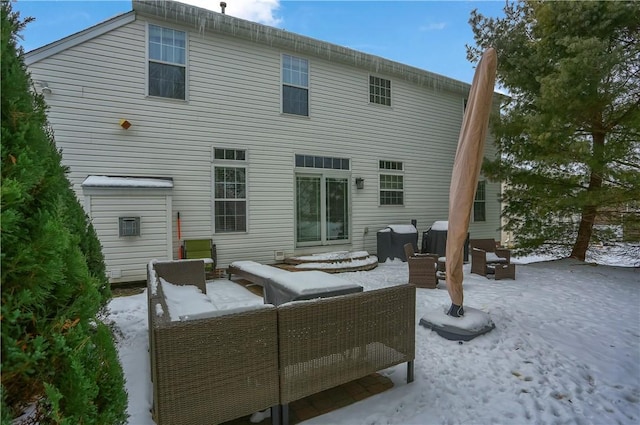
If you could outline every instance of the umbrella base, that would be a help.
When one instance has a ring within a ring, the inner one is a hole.
[[[491,331],[495,326],[488,313],[469,307],[464,307],[464,316],[458,317],[454,317],[447,315],[447,310],[440,308],[429,312],[422,317],[419,323],[423,326],[434,331],[443,338],[454,341],[468,341]]]

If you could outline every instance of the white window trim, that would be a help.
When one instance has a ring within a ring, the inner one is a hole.
[[[190,88],[189,79],[189,57],[190,47],[189,32],[185,30],[179,29],[163,24],[159,24],[147,21],[145,25],[145,96],[147,99],[151,99],[172,102],[183,103],[187,103],[189,99],[189,86]],[[149,38],[150,34],[149,25],[152,25],[177,31],[184,32],[185,34],[185,65],[180,64],[165,62],[154,60],[154,62],[177,66],[184,66],[185,70],[185,99],[179,99],[156,96],[149,95],[149,64],[150,60],[149,55]]]
[[[211,149],[211,220],[211,226],[212,234],[223,235],[244,235],[250,233],[250,221],[249,182],[250,178],[249,157],[249,150],[245,147],[234,147],[212,146]],[[215,204],[216,200],[215,193],[215,167],[240,168],[245,168],[245,199],[246,216],[245,231],[223,232],[217,233],[216,231],[215,218]],[[215,148],[222,149],[244,150],[246,159],[242,160],[215,159]]]
[[[285,52],[280,52],[280,77],[279,96],[280,100],[279,105],[280,115],[291,117],[295,117],[303,119],[308,119],[312,116],[311,103],[312,94],[311,85],[311,74],[312,76],[311,67],[311,60],[307,57],[295,55]],[[283,86],[285,85],[283,72],[284,54],[296,58],[307,60],[307,72],[308,86],[306,87],[287,83],[288,86],[306,89],[308,94],[307,99],[307,105],[308,115],[303,115],[288,113],[284,112],[283,95]]]
[[[488,222],[487,215],[487,183],[485,179],[480,179],[477,184],[476,191],[476,195],[474,195],[472,215],[471,219],[473,223],[484,223]],[[475,218],[475,213],[476,203],[480,203],[478,202],[482,202],[484,206],[484,215],[485,219],[481,221],[477,221]],[[484,184],[484,200],[476,200],[478,186],[479,186],[482,181]]]
[[[378,160],[378,171],[377,194],[377,198],[378,206],[385,208],[401,207],[405,207],[406,203],[406,191],[405,187],[406,183],[405,164],[404,161],[400,161],[387,159]],[[388,191],[403,192],[403,200],[402,204],[382,204],[380,199],[381,185],[382,175],[398,175],[403,177],[403,186],[402,190],[394,189],[385,189]],[[381,169],[379,163],[381,161],[385,161],[396,162],[402,164],[402,170]]]
[[[366,91],[366,95],[367,103],[376,107],[381,107],[387,109],[393,109],[395,103],[394,98],[394,88],[393,90],[394,83],[392,79],[375,74],[368,74],[367,80]],[[390,99],[391,105],[385,105],[373,102],[370,101],[370,77],[375,77],[386,80],[390,81],[391,85],[390,89],[391,91]]]

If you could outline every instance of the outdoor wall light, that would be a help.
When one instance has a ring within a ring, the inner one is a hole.
[[[44,81],[40,81],[36,83],[40,86],[42,95],[43,94],[51,94],[52,92],[51,88],[48,86],[48,82]]]
[[[130,128],[132,124],[128,120],[124,119],[121,119],[119,123],[122,128],[126,130]]]
[[[360,177],[357,177],[355,180],[357,190],[358,189],[363,189],[364,187],[364,179]]]

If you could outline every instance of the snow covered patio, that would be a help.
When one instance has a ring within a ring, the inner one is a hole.
[[[613,267],[562,260],[518,265],[518,280],[496,281],[469,274],[469,264],[465,266],[465,304],[490,313],[497,327],[490,333],[463,344],[446,340],[421,326],[416,326],[415,382],[405,383],[405,367],[396,366],[381,372],[395,384],[393,388],[353,404],[308,420],[306,424],[340,424],[385,423],[408,424],[507,423],[636,423],[640,417],[640,276],[639,267]],[[149,378],[146,294],[112,299],[109,317],[122,332],[117,345],[128,382],[130,425],[151,425],[151,384]],[[363,286],[366,290],[405,283],[409,274],[406,263],[394,261],[383,263],[373,271],[346,273],[339,275]],[[263,300],[225,279],[206,283],[213,302],[221,304],[259,302]],[[416,320],[436,306],[448,307],[450,301],[442,281],[437,290],[417,289]]]

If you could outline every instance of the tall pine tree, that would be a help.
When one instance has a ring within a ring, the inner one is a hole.
[[[490,46],[497,48],[498,58],[497,82],[512,96],[498,117],[491,122],[501,156],[495,160],[485,159],[483,171],[490,179],[505,182],[503,214],[506,220],[505,230],[514,232],[517,244],[525,253],[550,242],[567,244],[566,254],[584,261],[589,244],[608,235],[596,233],[595,220],[619,217],[625,211],[632,211],[637,216],[640,205],[640,2],[586,2],[523,1],[506,3],[504,19],[488,18],[474,11],[470,20],[477,46],[468,48],[468,59],[477,61],[480,52]]]
[[[1,339],[2,423],[103,424],[108,425],[122,423],[126,420],[126,396],[122,369],[117,356],[111,330],[98,318],[110,295],[103,259],[95,233],[71,188],[52,134],[48,129],[44,99],[35,93],[16,41],[17,32],[24,26],[7,1],[2,1],[0,26],[1,36],[1,222],[2,251],[1,256]]]

